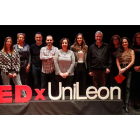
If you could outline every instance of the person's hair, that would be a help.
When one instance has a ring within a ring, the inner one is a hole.
[[[133,46],[137,45],[136,38],[138,34],[139,36],[140,32],[139,32],[135,34],[133,38],[133,41],[132,46]]]
[[[47,35],[46,38],[47,40],[47,37],[52,37],[53,40],[53,36],[51,35]]]
[[[72,50],[74,51],[78,51],[82,50],[83,52],[87,52],[87,49],[85,40],[82,33],[78,33],[75,38],[74,44]],[[77,38],[80,34],[82,36],[82,40],[81,49],[77,41]]]
[[[117,37],[118,41],[119,44],[117,45],[120,45],[120,41],[121,39],[119,35],[115,35],[113,36],[112,37],[110,42],[110,46],[111,52],[112,52],[116,50],[115,47],[114,43],[113,42],[114,37]]]
[[[13,41],[11,37],[9,36],[5,38],[3,47],[2,51],[5,53],[7,53],[7,48],[6,43],[8,39],[11,39],[12,43],[10,49],[10,51],[13,55],[14,50],[13,45]]]
[[[100,31],[96,31],[95,34],[96,37],[96,34],[101,34],[103,38],[103,33]]]
[[[19,36],[22,35],[24,36],[24,44],[25,42],[26,35],[23,33],[18,33],[17,36],[17,45],[19,43],[18,40]]]
[[[68,38],[62,38],[60,41],[60,48],[62,48],[62,44],[63,40],[67,40],[68,44],[67,50],[68,49],[69,51],[70,47],[70,42]]]
[[[126,39],[128,43],[128,49],[132,47],[131,46],[129,39],[126,37],[122,37],[120,41],[120,46],[117,50],[115,56],[119,58],[124,51],[124,49],[122,45],[123,40]]]
[[[42,37],[42,33],[40,32],[36,32],[35,35],[36,37],[36,34],[41,34]]]

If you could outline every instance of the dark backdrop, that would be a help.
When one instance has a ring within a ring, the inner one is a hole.
[[[35,43],[34,37],[36,32],[41,32],[43,35],[43,42],[45,42],[45,39],[47,35],[52,35],[54,39],[54,46],[58,47],[59,49],[59,43],[60,39],[64,37],[69,38],[69,39],[72,45],[74,42],[75,36],[77,33],[81,33],[84,35],[87,45],[90,46],[95,41],[94,39],[94,35],[97,30],[101,30],[103,33],[104,34],[103,41],[109,44],[111,37],[116,34],[120,35],[121,37],[125,36],[129,38],[131,43],[132,43],[132,40],[135,33],[140,31],[140,26],[138,25],[1,25],[0,28],[1,33],[0,34],[0,49],[2,49],[4,40],[7,36],[11,36],[13,39],[13,43],[16,44],[17,37],[17,33],[22,32],[26,34],[26,40],[25,38],[26,43],[30,45],[34,43]],[[31,82],[32,80],[32,75],[30,70],[30,86],[32,86],[33,82]],[[88,75],[88,79],[90,85],[91,81],[91,80]],[[2,84],[1,75],[0,77],[0,85]]]
[[[107,43],[109,43],[111,38],[114,34],[117,34],[121,36],[121,37],[126,36],[130,39],[131,43],[133,37],[136,32],[140,31],[140,26],[138,25],[1,25],[0,28],[1,33],[0,34],[0,49],[2,48],[5,37],[10,36],[13,38],[13,42],[14,44],[16,43],[16,39],[17,33],[22,32],[26,34],[26,43],[30,45],[34,43],[35,42],[34,37],[35,33],[38,32],[42,32],[43,36],[43,41],[45,41],[45,37],[50,34],[51,35],[54,37],[54,46],[60,47],[59,46],[59,42],[61,38],[66,37],[70,39],[71,44],[73,44],[75,36],[78,33],[83,33],[84,36],[87,44],[89,47],[94,41],[94,35],[97,30],[101,30],[103,32],[104,36],[103,41]]]

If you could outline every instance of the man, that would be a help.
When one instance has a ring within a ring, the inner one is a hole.
[[[32,65],[32,73],[34,81],[34,90],[35,88],[40,89],[41,87],[41,73],[42,61],[40,59],[40,52],[41,48],[45,46],[46,44],[42,42],[43,36],[42,38],[42,33],[38,32],[35,34],[35,39],[36,43],[32,44],[30,48],[31,61]]]
[[[93,84],[97,89],[100,87],[105,86],[107,77],[107,74],[110,73],[111,63],[112,65],[112,59],[110,50],[108,44],[107,44],[103,42],[102,41],[103,37],[103,33],[101,31],[97,31],[95,34],[95,40],[96,42],[90,46],[88,53],[88,65],[89,75],[92,76]]]
[[[46,92],[44,93],[48,93],[48,82],[51,82],[51,91],[52,95],[55,95],[56,89],[55,74],[54,58],[55,54],[58,50],[58,48],[53,46],[53,41],[54,43],[53,37],[50,35],[49,34],[46,38],[46,42],[47,46],[43,47],[40,52],[40,58],[42,61],[42,69],[41,80],[42,82],[41,87],[42,89],[46,89]]]

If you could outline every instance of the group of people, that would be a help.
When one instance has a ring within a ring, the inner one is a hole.
[[[15,85],[29,85],[29,72],[31,69],[33,77],[34,88],[42,89],[46,89],[44,94],[48,94],[48,82],[51,82],[51,89],[52,95],[59,95],[59,82],[62,82],[62,86],[64,87],[68,86],[72,87],[73,83],[79,82],[80,88],[80,95],[85,95],[86,91],[87,81],[87,73],[91,77],[93,85],[98,89],[99,87],[106,86],[106,82],[108,77],[110,80],[110,86],[120,86],[122,93],[123,107],[126,112],[129,112],[129,106],[130,92],[132,93],[131,96],[133,103],[138,102],[140,97],[138,93],[140,89],[139,90],[140,76],[140,49],[140,33],[136,33],[134,37],[132,46],[131,47],[128,37],[122,37],[121,39],[119,35],[115,35],[111,38],[110,45],[103,42],[103,34],[100,30],[95,33],[95,43],[88,48],[85,41],[84,37],[82,33],[78,33],[75,38],[73,45],[70,45],[70,42],[68,38],[62,38],[60,41],[60,48],[53,46],[53,36],[49,35],[46,38],[46,44],[42,42],[43,38],[41,33],[37,32],[35,35],[35,43],[30,46],[24,42],[26,37],[24,33],[17,33],[17,44],[13,45],[12,37],[6,37],[3,48],[0,52],[0,65],[2,80],[4,85],[10,85],[10,79],[12,79]],[[125,76],[125,80],[120,84],[117,83],[114,78],[117,75],[121,76]],[[26,92],[22,91],[22,97],[26,97]],[[102,95],[104,96],[106,92],[102,91]],[[67,96],[69,93],[66,89]],[[129,88],[132,86],[134,88]]]

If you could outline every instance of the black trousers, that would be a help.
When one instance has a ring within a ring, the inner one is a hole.
[[[56,75],[57,89],[57,96],[59,93],[59,82],[62,82],[62,87],[71,87],[72,89],[73,80],[74,76],[67,76],[67,78],[63,78],[59,75]],[[66,95],[70,95],[68,90],[66,90]]]
[[[41,87],[42,89],[46,89],[44,93],[44,95],[48,95],[48,82],[51,82],[51,94],[54,95],[56,94],[56,82],[55,77],[55,73],[53,70],[53,72],[48,74],[44,73],[41,73]]]
[[[29,71],[27,74],[26,69],[27,68],[22,68],[21,66],[20,73],[20,77],[22,85],[29,85]]]
[[[121,92],[122,99],[124,103],[129,103],[130,91],[131,79],[132,75],[132,71],[129,69],[122,74],[125,76],[125,80],[120,84]]]
[[[86,75],[87,72],[86,71],[85,63],[78,63],[74,73],[74,83],[79,82],[79,94],[82,95],[86,95],[86,86],[87,88],[86,83],[86,78],[87,80]]]

